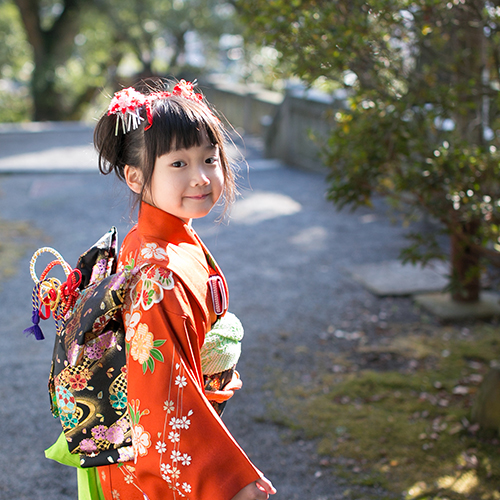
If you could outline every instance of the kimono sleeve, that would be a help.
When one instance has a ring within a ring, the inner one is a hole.
[[[133,445],[136,459],[134,467],[136,485],[150,500],[174,498],[229,500],[241,489],[261,476],[231,435],[206,398],[200,385],[202,378],[198,366],[199,351],[193,315],[194,308],[182,283],[167,269],[154,265],[142,269],[125,310],[126,339],[127,343],[128,398],[131,420]]]

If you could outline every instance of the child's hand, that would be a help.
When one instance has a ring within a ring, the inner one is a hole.
[[[218,402],[216,403],[221,403],[228,400],[234,395],[234,391],[242,388],[242,382],[239,375],[236,370],[233,375],[232,380],[225,386],[223,390],[213,391],[205,391],[205,394],[208,400]]]
[[[272,484],[267,478],[263,476],[258,480],[249,484],[237,493],[231,500],[267,500],[270,494],[275,494],[277,491]]]

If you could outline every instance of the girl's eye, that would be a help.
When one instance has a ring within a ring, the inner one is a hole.
[[[176,168],[180,168],[186,165],[187,164],[183,161],[177,161],[172,163],[172,166]]]
[[[214,156],[214,157],[207,158],[205,161],[205,163],[210,164],[215,164],[217,162],[218,158],[219,157]]]

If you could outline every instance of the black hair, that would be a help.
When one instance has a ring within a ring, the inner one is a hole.
[[[142,199],[144,192],[150,188],[154,167],[157,158],[172,151],[201,145],[207,137],[211,144],[218,146],[220,161],[224,177],[224,196],[226,209],[234,199],[236,193],[234,167],[225,150],[225,144],[230,140],[226,129],[212,108],[204,98],[200,101],[176,95],[171,95],[164,98],[154,100],[151,107],[152,125],[148,128],[149,122],[145,105],[138,111],[143,119],[137,129],[124,132],[117,114],[106,114],[100,118],[94,131],[94,145],[98,153],[99,171],[106,175],[114,172],[121,180],[125,180],[124,170],[126,165],[141,169],[143,182],[141,193],[136,198],[134,206]],[[169,83],[162,80],[155,80],[140,83],[133,88],[146,95],[167,90]]]

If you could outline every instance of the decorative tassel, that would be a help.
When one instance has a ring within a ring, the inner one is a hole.
[[[26,328],[23,332],[26,336],[32,335],[34,336],[36,340],[44,340],[44,336],[42,331],[39,325],[40,318],[38,310],[34,308],[32,312],[32,321],[33,325],[30,327]]]

